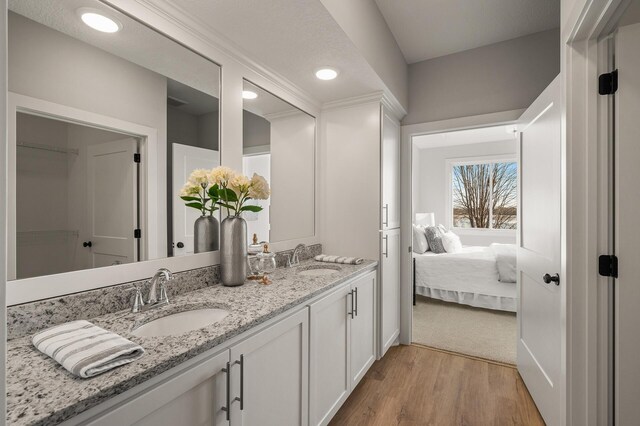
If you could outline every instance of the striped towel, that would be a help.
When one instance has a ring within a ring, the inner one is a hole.
[[[37,349],[52,358],[73,374],[82,378],[92,377],[111,369],[135,361],[144,354],[144,348],[114,333],[110,332],[83,320],[78,320],[55,326],[34,335],[31,341]]]
[[[358,265],[364,262],[363,258],[348,257],[334,256],[322,254],[315,257],[315,260],[321,262],[332,263],[347,264]]]

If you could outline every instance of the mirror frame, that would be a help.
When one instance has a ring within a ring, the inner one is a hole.
[[[315,222],[315,235],[305,238],[277,242],[272,244],[272,251],[290,250],[300,243],[308,245],[319,244],[321,232],[320,209],[321,200],[319,167],[320,161],[320,143],[319,118],[322,110],[319,102],[279,75],[264,68],[231,45],[228,41],[171,5],[173,16],[168,16],[163,9],[154,6],[128,0],[98,0],[103,4],[114,9],[220,67],[219,146],[221,164],[234,168],[242,168],[242,87],[244,79],[248,80],[312,116],[315,121]],[[82,292],[150,278],[160,267],[168,268],[176,273],[220,264],[219,251],[176,257],[168,257],[127,264],[63,273],[28,279],[8,281],[6,287],[6,307]],[[0,182],[6,183],[5,177],[0,177]],[[6,204],[9,194],[3,200]]]

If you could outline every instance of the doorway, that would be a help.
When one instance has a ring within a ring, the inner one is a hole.
[[[414,136],[412,140],[413,294],[413,343],[433,348],[515,366],[517,336],[516,241],[518,225],[518,164],[515,125],[507,124]]]

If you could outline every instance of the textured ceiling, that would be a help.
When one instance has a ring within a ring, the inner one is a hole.
[[[560,27],[560,0],[375,0],[403,53],[407,63],[413,63],[515,38],[534,33]]]
[[[482,143],[504,141],[513,141],[515,144],[514,126],[494,126],[489,127],[465,130],[426,135],[416,136],[412,138],[413,145],[419,149],[427,149],[447,146],[460,145],[465,145],[477,143]]]
[[[241,1],[219,0],[184,0],[173,4],[200,23],[223,37],[252,59],[281,75],[322,103],[367,94],[385,89],[383,83],[319,0],[245,0]],[[340,71],[339,77],[332,81],[322,81],[315,78],[315,71],[322,66],[332,66]]]
[[[95,0],[9,0],[10,10],[49,27],[148,69],[190,86],[215,97],[219,97],[219,66],[192,52],[160,34]],[[83,6],[103,11],[114,17],[122,23],[122,30],[113,34],[100,33],[83,24],[78,15],[77,10]]]

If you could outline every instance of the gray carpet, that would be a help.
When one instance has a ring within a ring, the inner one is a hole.
[[[517,332],[516,313],[482,309],[454,303],[448,303],[418,295],[413,312],[413,342],[422,345],[514,365],[516,361]]]

